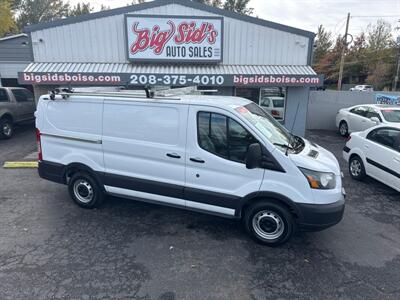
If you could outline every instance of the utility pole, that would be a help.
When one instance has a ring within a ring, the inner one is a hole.
[[[397,55],[397,64],[395,76],[392,88],[392,91],[396,91],[397,89],[397,84],[399,80],[400,62],[400,36],[398,36],[397,39],[397,44],[398,48]]]
[[[350,17],[350,13],[348,13],[347,18],[345,33],[343,40],[344,41],[342,50],[341,55],[340,65],[339,72],[338,85],[338,89],[340,92],[342,85],[343,72],[344,64],[344,56],[347,49],[347,40],[348,32]]]

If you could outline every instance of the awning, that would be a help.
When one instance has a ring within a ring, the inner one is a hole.
[[[113,63],[44,63],[32,63],[26,67],[24,71],[19,73],[19,80],[20,84],[63,85],[67,84],[78,85],[117,85],[134,86],[153,85],[186,86],[194,85],[203,86],[318,86],[322,84],[322,76],[317,75],[311,67],[306,65],[229,65],[223,64],[211,65],[181,64],[177,65]]]

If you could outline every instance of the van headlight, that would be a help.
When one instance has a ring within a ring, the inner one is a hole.
[[[334,189],[336,185],[336,178],[334,173],[326,172],[319,172],[303,168],[299,168],[303,174],[304,174],[307,179],[309,183],[311,188],[316,189]]]

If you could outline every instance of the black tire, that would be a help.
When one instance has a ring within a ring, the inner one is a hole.
[[[288,241],[293,234],[295,225],[292,214],[290,212],[286,207],[273,202],[269,202],[265,200],[257,202],[246,209],[243,219],[244,225],[246,230],[254,240],[264,245],[271,246],[271,247],[280,245]]]
[[[92,176],[85,172],[76,172],[71,178],[68,184],[68,188],[70,196],[75,203],[81,207],[90,209],[98,207],[102,204],[105,196],[100,186],[97,182]]]
[[[13,123],[11,119],[6,117],[0,120],[0,139],[10,139],[12,136],[14,132],[14,128]]]
[[[366,176],[365,168],[362,160],[359,156],[355,155],[354,155],[350,157],[349,164],[349,172],[351,177],[356,180],[363,180]]]
[[[339,134],[343,137],[347,137],[349,135],[348,126],[347,122],[345,121],[341,121],[339,124],[339,129],[338,127]]]

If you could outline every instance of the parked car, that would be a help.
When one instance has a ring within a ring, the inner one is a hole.
[[[373,86],[371,85],[356,85],[355,87],[351,88],[350,87],[350,91],[374,91]]]
[[[343,157],[349,164],[349,170],[351,177],[357,180],[362,180],[366,176],[370,176],[400,192],[400,125],[392,125],[382,124],[361,132],[352,133],[343,150]]]
[[[199,96],[187,95],[176,97],[141,98],[131,94],[117,93],[110,94],[66,93],[55,97],[43,96],[39,100],[36,120],[39,155],[39,174],[42,178],[68,185],[70,196],[80,206],[86,208],[96,207],[104,200],[104,193],[239,219],[242,219],[249,234],[259,242],[269,245],[278,245],[288,240],[297,227],[304,230],[319,230],[332,226],[341,220],[345,205],[339,164],[334,155],[323,148],[291,134],[277,121],[252,101],[243,98],[222,96]]]
[[[14,125],[18,124],[25,121],[34,121],[34,113],[36,108],[33,94],[28,90],[24,88],[12,87],[0,87],[0,138],[4,139],[8,139],[12,137],[14,130]]]
[[[260,106],[274,117],[275,119],[282,120],[284,119],[284,112],[285,108],[284,97],[270,96],[269,97],[265,97],[260,100]]]
[[[377,104],[366,104],[362,105],[358,105],[347,108],[341,109],[338,112],[336,116],[336,126],[341,136],[347,136],[350,132],[362,131],[369,128],[381,123],[386,124],[400,124],[400,106],[393,105]]]

